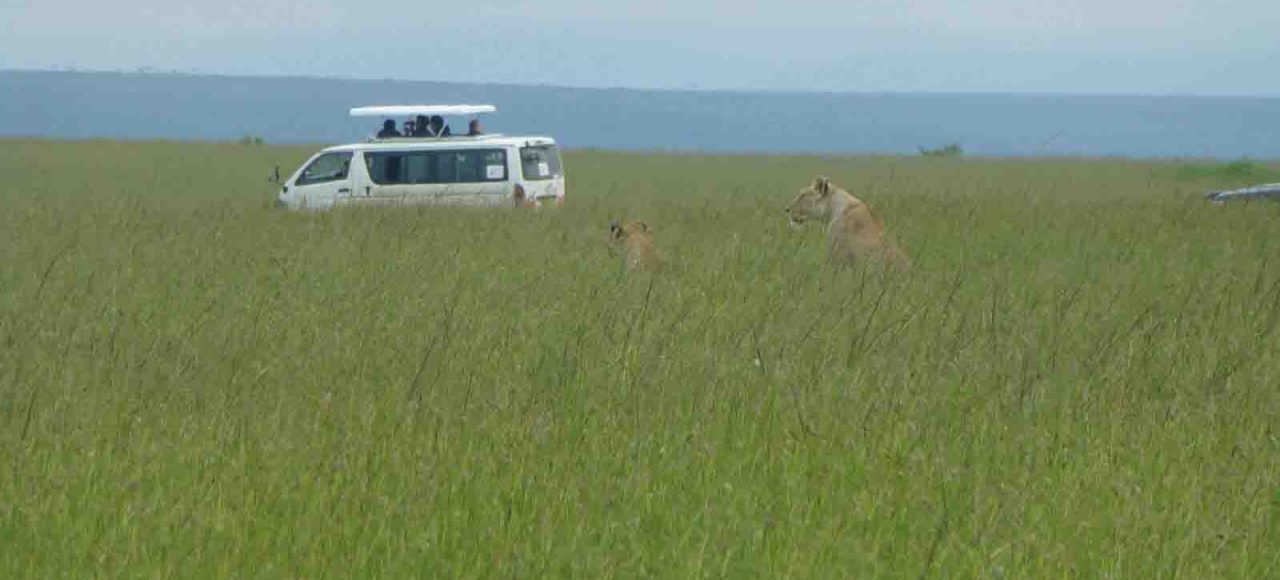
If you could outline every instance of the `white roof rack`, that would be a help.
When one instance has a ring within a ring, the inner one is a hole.
[[[349,112],[351,117],[400,117],[420,115],[432,116],[436,115],[443,116],[451,115],[460,116],[497,112],[493,105],[398,105],[396,106],[368,106],[351,108]]]

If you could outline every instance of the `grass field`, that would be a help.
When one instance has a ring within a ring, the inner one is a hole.
[[[335,578],[785,578],[1280,578],[1280,309],[1280,205],[1209,207],[1201,192],[1276,176],[1274,163],[1223,172],[1173,161],[668,156],[598,152],[567,153],[570,201],[561,211],[371,210],[295,216],[270,209],[269,166],[297,167],[312,148],[156,143],[2,141],[0,156],[0,577]],[[873,203],[916,266],[903,276],[827,269],[820,230],[789,231],[781,208],[819,172]],[[626,276],[604,245],[609,218],[645,218],[671,268],[657,275]]]

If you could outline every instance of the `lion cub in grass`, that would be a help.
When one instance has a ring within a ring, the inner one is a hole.
[[[818,176],[809,187],[799,193],[785,210],[792,225],[800,226],[809,221],[827,221],[828,253],[831,262],[840,265],[848,265],[864,260],[875,260],[895,270],[908,270],[911,262],[887,233],[882,223],[874,215],[869,205],[831,182],[827,177]]]
[[[663,263],[654,246],[652,230],[645,222],[641,221],[626,220],[621,222],[614,220],[610,222],[610,246],[623,252],[624,266],[627,271],[655,271],[661,269]]]

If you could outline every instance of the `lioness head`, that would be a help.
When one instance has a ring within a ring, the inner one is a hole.
[[[799,193],[785,209],[792,226],[799,226],[808,221],[830,219],[830,197],[834,191],[834,187],[826,176],[817,176],[810,186]]]
[[[609,240],[611,245],[622,250],[624,265],[627,270],[655,270],[660,267],[662,261],[654,248],[651,228],[643,221],[633,221],[629,220],[621,222],[614,220],[610,222],[610,235]]]
[[[628,220],[623,222],[613,219],[610,223],[610,233],[612,242],[625,244],[628,240],[642,238],[646,239],[650,237],[650,228],[645,222]]]

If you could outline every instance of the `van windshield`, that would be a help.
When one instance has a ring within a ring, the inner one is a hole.
[[[524,146],[520,150],[523,178],[530,181],[549,180],[563,175],[561,160],[556,145]]]

